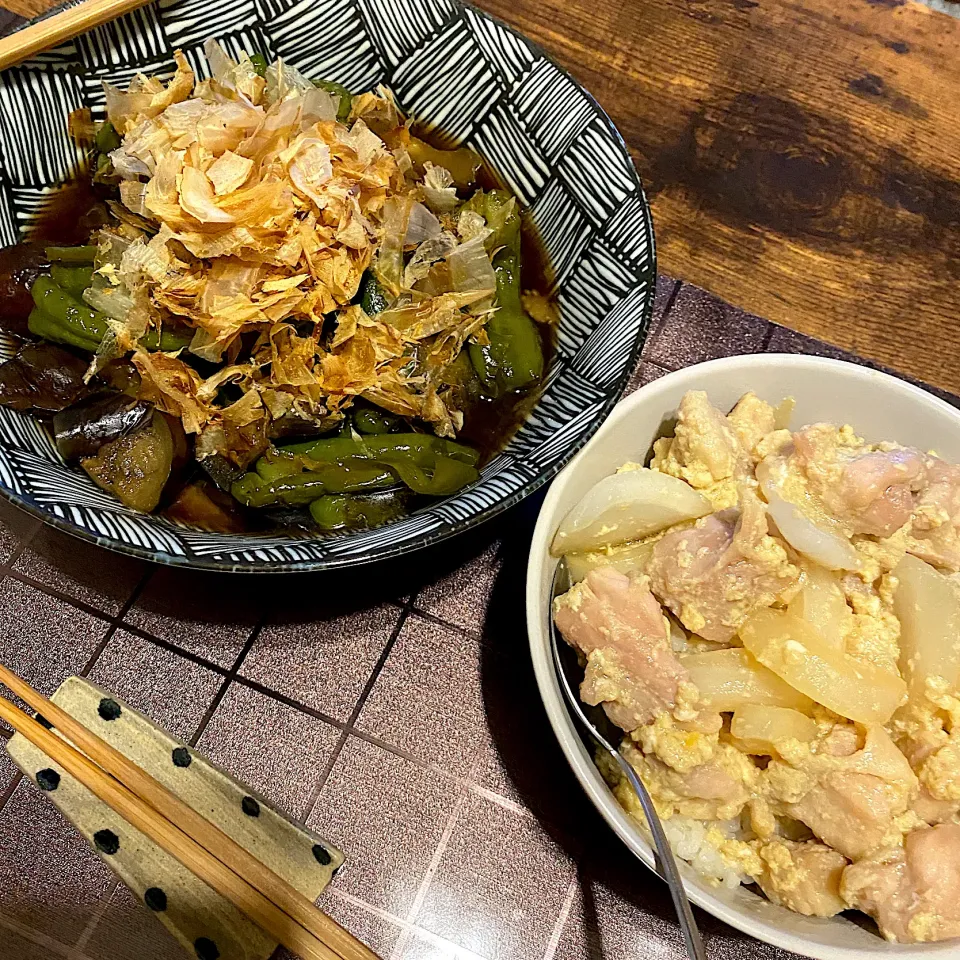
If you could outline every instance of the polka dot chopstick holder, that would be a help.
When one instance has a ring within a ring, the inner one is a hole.
[[[83,678],[69,677],[51,698],[57,705],[117,749],[312,901],[319,896],[343,861],[343,854],[310,831],[275,811],[263,797],[231,777],[137,711]],[[8,741],[7,751],[20,768],[75,826],[122,881],[198,960],[268,960],[278,943],[182,865],[118,815],[18,733]]]

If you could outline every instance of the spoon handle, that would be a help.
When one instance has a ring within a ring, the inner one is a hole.
[[[635,791],[642,807],[654,842],[658,873],[667,882],[677,914],[688,956],[692,960],[706,960],[704,945],[675,860],[650,794],[632,767],[612,744],[608,742],[586,715],[561,659],[559,632],[553,618],[552,601],[567,586],[568,578],[565,562],[561,560],[555,572],[548,611],[552,652],[557,680],[562,694],[575,718],[599,745],[615,760]]]
[[[647,821],[655,846],[658,872],[667,882],[678,917],[688,956],[693,960],[706,960],[705,948],[679,873],[676,861],[649,793],[632,767],[618,751],[610,749],[606,744],[602,744],[616,761],[636,792]]]

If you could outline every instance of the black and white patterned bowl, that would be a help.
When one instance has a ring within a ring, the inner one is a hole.
[[[256,49],[292,63],[308,75],[334,79],[357,91],[387,83],[408,114],[479,151],[523,202],[544,243],[555,274],[561,317],[557,350],[541,400],[506,449],[485,467],[477,483],[404,519],[372,531],[325,538],[217,534],[185,529],[162,518],[133,512],[64,464],[45,428],[30,416],[0,408],[0,494],[52,525],[114,550],[168,564],[232,571],[283,571],[343,567],[400,554],[452,536],[510,507],[552,478],[591,436],[614,405],[633,366],[649,322],[655,286],[655,252],[649,209],[624,143],[599,105],[541,50],[503,24],[455,0],[161,0],[0,75],[0,242],[8,245],[27,233],[57,184],[83,171],[84,160],[66,134],[68,112],[88,105],[97,119],[105,113],[101,79],[124,85],[138,72],[154,73],[172,67],[172,52],[180,47],[199,74],[206,74],[202,41],[215,35],[233,55]],[[14,344],[0,342],[0,357],[10,356]]]

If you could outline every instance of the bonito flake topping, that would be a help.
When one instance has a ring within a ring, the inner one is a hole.
[[[338,99],[280,60],[260,76],[246,53],[236,62],[212,39],[204,47],[213,76],[200,80],[180,51],[176,55],[176,73],[167,81],[138,75],[125,92],[105,84],[109,119],[123,139],[109,157],[120,184],[119,223],[100,233],[99,271],[85,297],[111,317],[111,335],[103,341],[95,365],[131,349],[146,395],[198,437],[198,453],[223,453],[243,466],[264,449],[268,421],[291,415],[317,426],[333,427],[358,396],[394,413],[425,420],[439,436],[453,437],[464,422],[447,374],[470,339],[483,344],[495,283],[483,217],[473,214],[459,224],[451,214],[452,176],[430,162],[417,169],[406,150],[410,135],[388,90],[356,96],[347,123],[337,122]],[[143,341],[147,332],[185,328],[193,333],[186,351],[222,368],[206,380],[176,351],[148,350]],[[374,266],[391,296],[390,309],[371,316],[356,302],[363,272]],[[229,406],[215,401],[225,387],[243,391]],[[403,270],[403,257],[413,251],[411,265]]]

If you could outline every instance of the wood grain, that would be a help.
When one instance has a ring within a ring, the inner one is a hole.
[[[598,97],[625,136],[653,202],[661,270],[704,287],[740,307],[833,342],[955,391],[960,385],[960,21],[906,0],[482,0],[479,4],[544,46]],[[46,0],[4,0],[7,7],[29,16],[50,5]]]
[[[56,4],[47,0],[4,0],[2,6],[6,9],[22,17],[29,19],[38,16]]]
[[[903,0],[598,0],[481,0],[481,5],[546,47],[597,96],[624,134],[652,199],[661,271],[701,285],[738,306],[874,358],[949,389],[960,387],[960,21]]]

